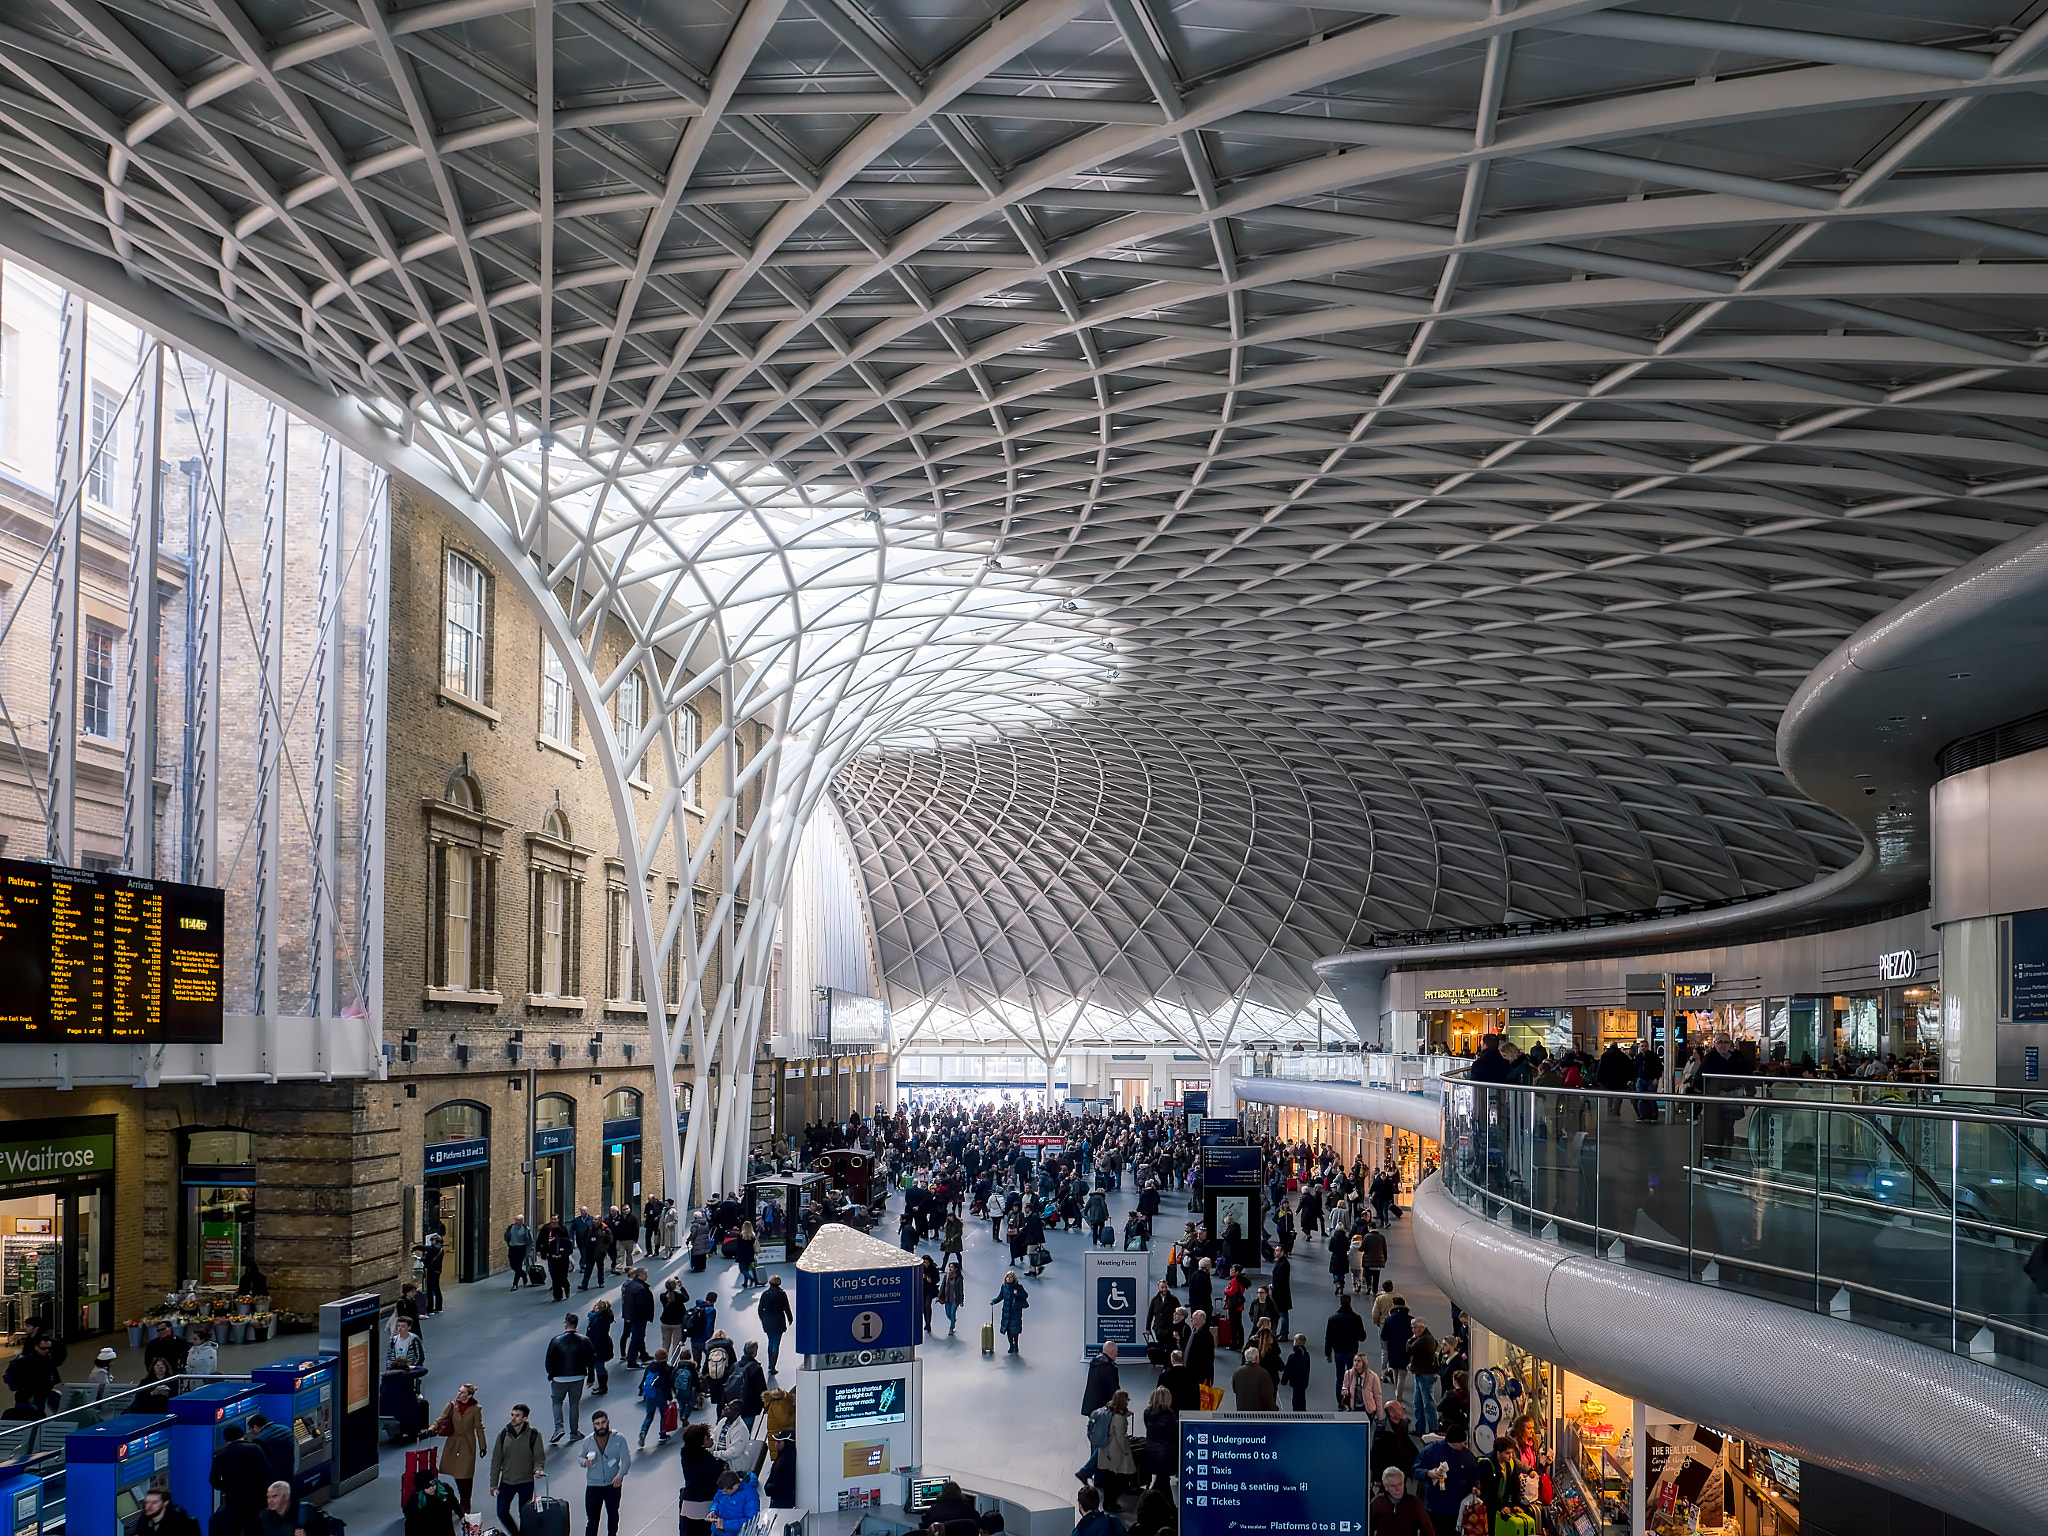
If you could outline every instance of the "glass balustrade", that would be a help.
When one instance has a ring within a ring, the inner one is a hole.
[[[1981,1107],[1928,1101],[1928,1090],[1869,1102],[1785,1093],[1783,1082],[1727,1082],[1728,1094],[1676,1097],[1478,1084],[1446,1080],[1445,1190],[1473,1210],[1551,1242],[1643,1269],[1842,1317],[2048,1383],[2048,1117],[1993,1099]],[[1808,1089],[1896,1089],[1901,1084],[1802,1084]]]

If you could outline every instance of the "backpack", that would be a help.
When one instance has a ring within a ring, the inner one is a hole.
[[[691,1301],[685,1314],[686,1320],[686,1331],[691,1338],[698,1338],[703,1334],[706,1324],[706,1315],[703,1303],[698,1301]]]

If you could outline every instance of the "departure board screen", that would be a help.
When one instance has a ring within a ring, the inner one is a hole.
[[[224,896],[220,890],[103,871],[0,859],[0,1041],[122,1041],[217,1044],[222,1039],[224,980]]]

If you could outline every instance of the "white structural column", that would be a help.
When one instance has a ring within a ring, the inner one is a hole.
[[[135,396],[136,409],[130,482],[131,503],[125,684],[123,830],[122,868],[152,878],[156,869],[156,757],[159,716],[159,649],[161,625],[161,592],[155,569],[164,523],[161,436],[164,348],[145,338]]]
[[[199,480],[192,526],[189,530],[191,567],[188,578],[188,641],[192,653],[188,673],[186,807],[184,880],[209,886],[215,882],[219,840],[218,817],[219,739],[221,704],[221,630],[227,451],[230,393],[229,376],[217,369],[209,373],[200,431]]]
[[[366,563],[362,705],[362,755],[359,792],[361,914],[358,947],[357,997],[372,1019],[382,1020],[384,903],[383,890],[387,723],[385,719],[389,649],[387,588],[390,565],[389,475],[379,470],[375,475],[367,508],[364,540]]]
[[[88,306],[83,296],[67,293],[61,308],[53,531],[47,753],[47,853],[54,863],[71,864],[76,854],[75,790],[78,723],[78,662],[80,607],[80,556],[78,526],[91,444],[87,351]]]
[[[322,1020],[334,1017],[338,979],[339,822],[335,775],[341,756],[340,710],[345,632],[341,621],[342,453],[337,441],[323,435],[320,440],[318,492],[317,621],[313,667],[314,743],[312,830],[314,865],[311,899],[312,941],[308,1016]]]
[[[284,753],[283,656],[287,617],[284,611],[286,547],[289,417],[281,407],[272,402],[266,410],[261,518],[261,571],[256,617],[260,695],[256,702],[259,710],[254,953],[254,1011],[260,1018],[283,1010],[279,987],[280,942],[277,898],[281,859],[279,819],[286,800],[282,782]]]

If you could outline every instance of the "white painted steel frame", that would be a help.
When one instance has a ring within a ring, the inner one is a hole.
[[[1006,10],[763,0],[703,8],[688,29],[597,1],[447,0],[415,6],[0,0],[0,190],[24,228],[0,236],[190,338],[397,464],[402,443],[438,458],[457,515],[494,525],[565,659],[616,620],[666,711],[713,687],[728,722],[699,748],[735,784],[734,721],[766,726],[754,828],[715,805],[688,861],[719,884],[674,1026],[701,1078],[716,1050],[750,1052],[792,837],[823,793],[837,797],[867,883],[891,997],[939,1002],[915,1027],[948,1039],[1006,1035],[1035,1053],[1139,1025],[1215,1053],[1295,1017],[1317,986],[1311,962],[1384,930],[1537,918],[1794,888],[1852,859],[1848,829],[1791,790],[1771,757],[1771,723],[1801,675],[1865,619],[2048,514],[2043,401],[2048,183],[2009,157],[2015,123],[2048,87],[2048,22],[2015,3],[1689,7],[1685,17],[1590,0],[1377,0],[1243,10],[1222,0],[1027,0]],[[877,599],[919,555],[963,593],[1017,581],[1066,602],[1116,688],[1049,725],[1015,710],[1018,668],[934,682],[887,603],[806,606],[845,572],[803,564],[871,510]],[[607,731],[591,731],[626,841],[644,840],[626,880],[650,1000],[681,913],[657,927],[642,893],[653,848]],[[585,719],[604,722],[623,673],[570,666]],[[698,1114],[688,1161],[701,1174],[735,1167],[729,1136],[707,1145]],[[320,390],[393,403],[368,418]],[[680,826],[672,772],[654,823]],[[814,511],[780,528],[761,503]]]

